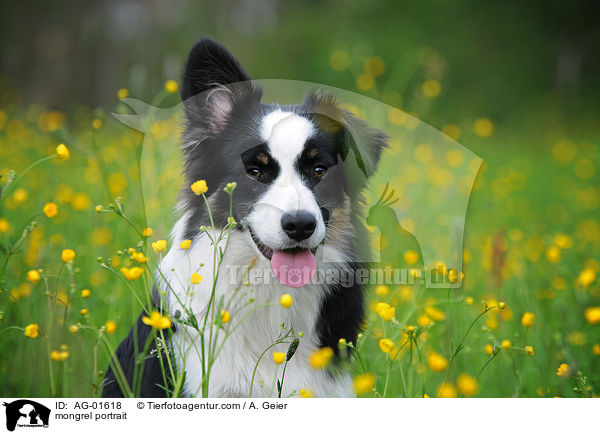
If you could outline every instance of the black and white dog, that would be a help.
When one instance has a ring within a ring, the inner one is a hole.
[[[253,370],[261,353],[275,341],[281,330],[281,324],[303,334],[298,350],[287,366],[282,396],[289,396],[301,389],[312,390],[315,397],[353,396],[349,373],[314,369],[309,363],[309,355],[318,348],[331,347],[337,359],[348,356],[338,350],[339,339],[355,342],[363,317],[363,290],[357,283],[318,279],[317,272],[335,269],[355,273],[355,264],[362,259],[356,250],[363,233],[359,218],[361,195],[385,145],[385,136],[340,108],[332,96],[309,93],[301,105],[264,104],[262,93],[227,49],[212,40],[202,39],[190,52],[183,78],[181,92],[185,114],[183,145],[186,184],[182,190],[179,206],[182,215],[172,230],[172,247],[162,261],[159,288],[166,293],[164,307],[172,317],[179,317],[183,304],[200,318],[204,317],[212,288],[213,246],[202,228],[211,226],[206,203],[189,188],[193,182],[204,178],[208,186],[207,196],[215,227],[225,227],[230,213],[229,196],[223,190],[227,183],[236,182],[232,213],[237,223],[226,248],[216,289],[216,299],[223,298],[238,315],[223,327],[234,327],[237,319],[246,318],[225,342],[212,368],[209,386],[209,397],[248,397]],[[202,383],[202,364],[198,333],[182,323],[176,323],[170,345],[178,370],[185,372],[184,395],[198,396]],[[132,380],[136,340],[139,352],[151,329],[141,322],[141,318],[115,353],[128,381]],[[257,367],[253,396],[273,396],[273,382],[283,368],[265,356]],[[158,359],[150,355],[146,360],[141,391],[142,396],[166,396]],[[243,287],[246,296],[240,295],[241,273],[227,270],[241,270],[252,262],[254,269],[274,278]],[[123,396],[110,367],[105,378],[103,397]],[[292,295],[294,304],[287,310],[276,304],[284,292]],[[205,279],[190,291],[189,285],[191,273],[200,273]],[[179,243],[188,239],[193,241],[189,250],[180,249]],[[278,344],[271,351],[287,352],[287,344]],[[245,308],[252,297],[252,306],[274,304],[257,309]]]

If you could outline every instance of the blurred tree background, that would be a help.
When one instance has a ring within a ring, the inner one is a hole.
[[[594,15],[595,3],[578,1],[483,2],[474,0],[405,2],[395,1],[279,1],[275,0],[197,1],[72,0],[4,3],[0,7],[0,70],[25,103],[36,102],[52,108],[68,111],[75,106],[107,107],[113,104],[115,89],[127,87],[133,97],[149,100],[166,79],[179,78],[187,52],[196,39],[203,35],[219,39],[237,55],[254,78],[275,78],[305,80],[357,91],[355,81],[366,58],[375,54],[385,61],[385,71],[371,90],[357,90],[409,111],[416,111],[422,119],[435,125],[438,120],[455,121],[454,117],[487,115],[502,124],[537,116],[541,110],[548,125],[558,116],[592,123],[598,108],[598,76],[600,72],[600,28]],[[438,79],[443,85],[441,96],[425,108],[419,101],[419,88],[424,78]],[[348,54],[350,62],[348,69],[337,71],[330,67],[330,55],[339,49]]]

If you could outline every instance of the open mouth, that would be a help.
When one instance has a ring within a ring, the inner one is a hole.
[[[250,234],[253,241],[263,256],[271,262],[271,267],[274,274],[281,283],[292,288],[298,288],[310,283],[316,272],[317,262],[315,256],[317,248],[311,249],[296,248],[279,250],[273,249],[265,245],[251,229],[249,229]]]
[[[249,230],[252,239],[260,252],[262,253],[264,257],[270,261],[272,258],[273,253],[273,249],[272,249],[261,242],[252,229]]]

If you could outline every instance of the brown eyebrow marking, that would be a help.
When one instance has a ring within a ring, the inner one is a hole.
[[[266,165],[269,161],[269,157],[267,155],[263,153],[258,153],[256,157],[258,160],[260,162]]]
[[[317,156],[318,154],[318,149],[316,148],[312,148],[308,151],[307,155],[309,158],[313,158]]]

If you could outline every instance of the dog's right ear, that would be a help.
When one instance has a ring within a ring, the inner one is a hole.
[[[251,80],[238,61],[224,46],[209,38],[204,38],[197,42],[191,50],[189,54],[182,81],[181,94],[188,120],[203,122],[206,128],[214,131],[220,129],[227,119],[240,92],[234,91],[240,87],[234,84]]]
[[[250,78],[241,66],[236,58],[223,46],[217,42],[208,38],[204,38],[197,42],[191,50],[189,54],[183,77],[183,82],[181,92],[181,96],[184,101],[191,97],[204,92],[220,85],[228,85],[234,83],[251,80]]]

